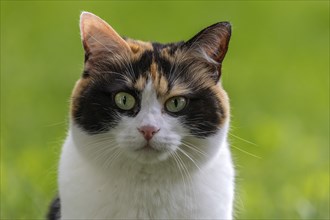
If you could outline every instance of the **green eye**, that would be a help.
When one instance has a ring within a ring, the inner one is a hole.
[[[177,96],[179,97],[173,97],[167,100],[165,104],[166,110],[170,112],[175,113],[181,111],[186,106],[187,102],[186,98]]]
[[[130,110],[134,107],[136,102],[134,97],[128,93],[124,92],[120,92],[115,95],[115,102],[118,107],[123,110]]]

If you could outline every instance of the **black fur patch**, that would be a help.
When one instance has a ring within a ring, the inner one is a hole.
[[[87,87],[79,98],[79,104],[77,109],[74,114],[74,118],[78,125],[88,132],[92,134],[105,132],[114,127],[118,124],[121,114],[133,117],[137,114],[140,108],[139,101],[140,95],[137,91],[133,90],[126,85],[123,81],[123,79],[117,78],[112,78],[111,74],[109,75],[105,75],[94,80],[96,81]],[[133,109],[129,111],[124,111],[118,108],[115,102],[115,95],[122,91],[127,92],[134,96],[137,101],[137,105]]]
[[[203,89],[195,92],[189,99],[189,105],[187,106],[185,114],[180,119],[183,124],[190,130],[190,133],[198,137],[203,138],[207,137],[211,135],[215,134],[218,129],[220,118],[222,114],[222,109],[218,100],[215,96],[211,91],[207,89]]]
[[[168,74],[171,72],[171,68],[173,71],[173,67],[174,63],[170,62],[169,60],[165,58],[160,56],[156,51],[154,55],[155,59],[156,64],[157,62],[159,72],[161,73]]]
[[[216,133],[219,128],[219,123],[223,115],[223,110],[220,104],[220,102],[212,91],[208,89],[196,89],[193,94],[183,95],[188,99],[188,103],[186,107],[181,111],[176,113],[166,112],[174,117],[178,117],[182,124],[195,136],[200,138],[204,138],[212,135]]]
[[[59,220],[61,216],[60,217],[60,212],[61,208],[60,201],[59,197],[56,197],[51,204],[49,208],[49,210],[47,216],[47,220]]]
[[[125,82],[127,76],[134,83],[140,75],[146,76],[147,73],[150,68],[152,61],[152,51],[145,51],[138,60],[126,65],[120,65],[111,63],[104,61],[99,61],[97,67],[98,74],[92,73],[93,69],[89,71],[89,75],[93,78],[92,82],[82,93],[78,99],[78,108],[73,114],[75,122],[88,133],[93,134],[105,132],[117,125],[120,119],[120,115],[124,115],[133,117],[140,111],[140,105],[139,101],[141,97],[139,92],[128,86]],[[118,108],[115,102],[114,98],[117,93],[123,91],[124,91],[129,93],[135,97],[137,104],[131,111],[124,111]]]
[[[131,63],[132,70],[133,70],[134,77],[132,80],[134,84],[137,78],[138,79],[140,75],[147,77],[147,73],[150,69],[153,59],[153,51],[150,51],[148,50],[144,52],[138,60]]]

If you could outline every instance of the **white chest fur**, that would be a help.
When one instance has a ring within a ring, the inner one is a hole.
[[[229,150],[226,142],[219,143],[217,155],[212,160],[196,169],[190,169],[191,164],[182,157],[178,163],[170,159],[160,163],[152,164],[141,164],[124,156],[119,156],[107,170],[103,170],[90,163],[80,152],[69,134],[63,148],[60,164],[59,175],[59,189],[62,209],[61,213],[62,219],[176,219],[180,218],[191,219],[231,219],[234,188],[233,180],[234,174]]]

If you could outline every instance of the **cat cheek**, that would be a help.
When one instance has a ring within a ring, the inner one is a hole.
[[[166,150],[171,152],[176,150],[177,148],[181,143],[181,136],[179,135],[175,132],[171,131],[167,131],[160,134],[156,137],[155,138],[153,141],[157,148],[161,150]]]

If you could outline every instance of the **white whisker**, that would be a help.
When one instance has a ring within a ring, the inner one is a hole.
[[[233,134],[229,132],[228,134],[240,140],[252,145],[257,146],[258,146],[258,145],[254,143],[240,137]]]
[[[182,140],[181,143],[182,144],[190,149],[194,150],[196,152],[206,157],[210,156],[205,153],[205,152],[198,149],[197,148],[197,147],[188,142]]]
[[[197,164],[194,159],[191,159],[193,158],[186,153],[188,152],[186,152],[182,149],[179,147],[177,149],[188,158],[189,158],[189,159],[201,172],[201,169]]]
[[[263,159],[261,157],[257,156],[242,149],[233,145],[232,143],[231,146],[232,147],[246,154],[256,158],[259,159]]]

